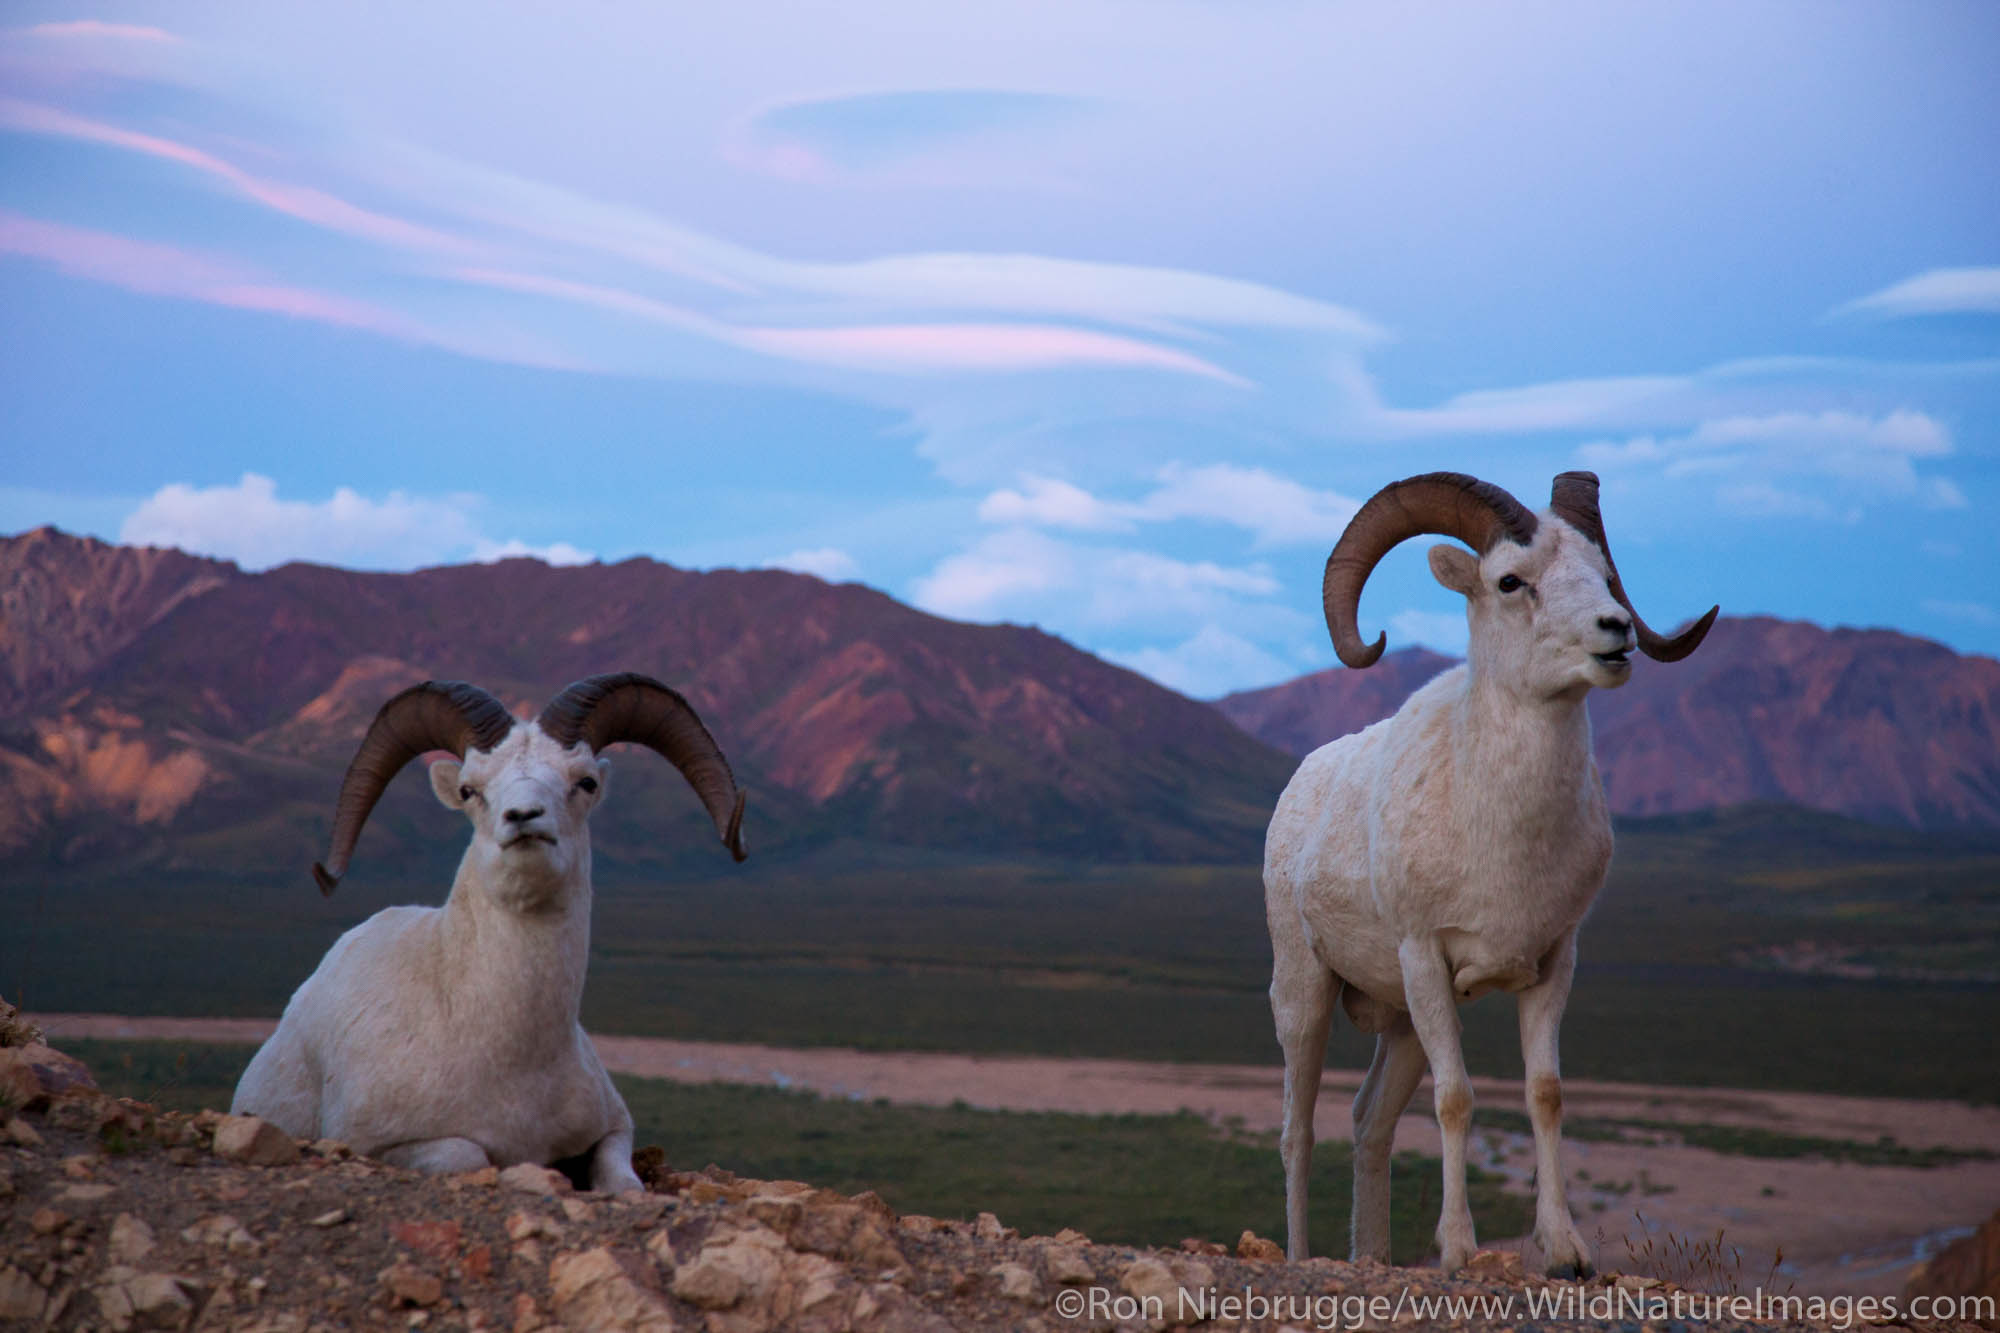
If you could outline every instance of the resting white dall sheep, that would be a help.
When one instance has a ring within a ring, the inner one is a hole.
[[[1307,1186],[1323,1054],[1336,1002],[1377,1045],[1354,1106],[1353,1258],[1389,1258],[1389,1165],[1395,1125],[1429,1064],[1443,1143],[1443,1195],[1437,1239],[1445,1269],[1460,1268],[1476,1250],[1464,1172],[1472,1105],[1455,1006],[1494,989],[1515,993],[1536,1154],[1536,1240],[1550,1274],[1588,1274],[1589,1254],[1568,1209],[1560,1160],[1559,1026],[1571,986],[1578,926],[1605,879],[1614,844],[1584,701],[1589,690],[1625,684],[1633,645],[1660,662],[1681,660],[1701,643],[1719,607],[1673,638],[1654,633],[1632,608],[1607,549],[1593,474],[1571,471],[1555,478],[1551,507],[1537,515],[1500,487],[1455,472],[1418,476],[1387,486],[1361,507],[1330,555],[1323,582],[1324,611],[1339,658],[1352,669],[1377,661],[1387,636],[1365,645],[1356,627],[1359,596],[1372,568],[1393,546],[1420,533],[1456,537],[1478,554],[1444,543],[1428,552],[1435,579],[1467,599],[1469,659],[1421,687],[1393,717],[1319,748],[1304,760],[1279,800],[1267,834],[1264,874],[1274,965],[1270,996],[1286,1066],[1281,1150],[1286,1179],[1289,1258],[1307,1258]]]
[[[587,964],[592,889],[588,815],[604,796],[610,766],[597,753],[620,740],[647,746],[677,766],[698,794],[723,841],[740,862],[744,798],[712,737],[682,696],[646,676],[621,672],[569,685],[533,722],[517,720],[494,698],[471,684],[431,681],[404,690],[381,708],[344,776],[327,861],[312,868],[322,891],[331,894],[372,809],[391,779],[413,758],[436,749],[453,753],[428,770],[436,798],[469,818],[474,833],[443,907],[388,907],[342,935],[291,999],[276,1030],[251,1061],[236,1089],[231,1111],[260,1116],[296,1137],[342,1139],[360,1153],[434,1173],[588,1157],[590,1184],[601,1191],[642,1189],[631,1165],[633,1120],[577,1020]]]

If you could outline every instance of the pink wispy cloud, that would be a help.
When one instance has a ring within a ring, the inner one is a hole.
[[[0,97],[0,127],[100,144],[180,164],[218,179],[256,203],[313,225],[393,247],[434,252],[465,253],[474,247],[448,233],[360,207],[319,189],[268,180],[189,144],[124,128],[37,103]]]
[[[180,248],[0,211],[0,252],[45,262],[67,274],[144,294],[187,299],[230,308],[258,311],[380,334],[408,342],[434,343],[440,340],[420,326],[388,310],[331,293],[271,282],[238,266]]]
[[[31,25],[19,31],[31,36],[58,38],[106,38],[163,43],[178,43],[183,40],[176,35],[156,27],[89,19],[81,20],[48,22]]]
[[[1248,382],[1206,361],[1172,348],[1097,331],[1042,324],[963,324],[879,325],[815,328],[740,327],[700,313],[621,289],[527,273],[464,267],[452,275],[468,282],[592,306],[645,319],[749,351],[789,360],[893,374],[960,372],[1005,373],[1090,366],[1151,369],[1203,376],[1241,387]]]
[[[1162,370],[1205,377],[1242,388],[1249,382],[1205,360],[1169,347],[1096,331],[1043,324],[923,324],[791,329],[743,329],[734,334],[739,344],[771,354],[858,369],[915,374],[960,371],[1016,372],[1086,366]]]
[[[719,322],[685,308],[617,288],[522,272],[474,267],[455,269],[451,276],[467,282],[525,294],[544,296],[622,313],[722,340],[728,341],[728,328]]]

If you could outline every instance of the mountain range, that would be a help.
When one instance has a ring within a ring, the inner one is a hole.
[[[473,680],[525,715],[575,677],[638,669],[679,688],[702,714],[751,794],[751,847],[776,856],[840,849],[1127,862],[1255,862],[1270,809],[1300,753],[1387,714],[1449,660],[1417,649],[1393,653],[1370,671],[1331,670],[1208,704],[1189,699],[1036,629],[944,621],[866,587],[773,570],[693,572],[646,559],[559,568],[528,559],[380,574],[293,563],[260,573],[174,551],[121,547],[44,528],[0,541],[0,871],[67,865],[229,867],[242,875],[297,871],[320,852],[341,770],[381,700],[426,676]],[[1617,811],[1654,814],[1773,799],[1918,827],[2000,825],[2000,663],[1897,634],[1752,618],[1720,621],[1704,649],[1679,667],[1642,663],[1630,687],[1593,696],[1600,760]],[[613,864],[702,864],[722,856],[695,802],[665,765],[637,755],[620,760],[613,799],[595,821],[599,857]],[[356,856],[455,857],[459,841],[419,780],[394,783]]]
[[[1957,653],[1936,643],[1881,629],[1833,629],[1761,616],[1719,619],[1697,653],[1673,666],[1640,659],[1629,685],[1589,696],[1596,752],[1612,809],[1622,815],[1659,815],[1760,801],[1785,803],[1918,828],[2000,826],[2000,660]],[[1418,648],[1390,653],[1368,670],[1331,669],[1268,688],[1229,695],[1214,705],[1249,732],[1295,755],[1389,715],[1419,685],[1455,661]]]
[[[1235,861],[1257,858],[1264,821],[1292,763],[1209,708],[1032,628],[970,625],[926,615],[869,588],[774,570],[692,572],[645,559],[563,568],[525,559],[385,575],[294,563],[256,574],[170,551],[121,548],[43,528],[0,543],[0,856],[86,860],[108,855],[200,857],[219,845],[250,859],[301,865],[316,851],[346,759],[382,700],[426,676],[472,680],[527,716],[572,679],[610,670],[645,671],[682,691],[708,724],[753,798],[747,831],[766,851],[842,842],[1108,860]],[[617,794],[595,821],[599,853],[645,861],[662,842],[688,849],[713,840],[693,800],[663,763],[635,756],[621,761]],[[405,778],[367,830],[357,864],[378,835],[403,840],[429,794]]]

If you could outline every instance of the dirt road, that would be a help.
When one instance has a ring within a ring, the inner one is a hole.
[[[1932,1168],[1865,1166],[1813,1157],[1775,1158],[1726,1155],[1680,1144],[1572,1140],[1564,1145],[1574,1211],[1608,1266],[1627,1266],[1626,1248],[1671,1234],[1702,1241],[1720,1229],[1741,1254],[1745,1289],[1766,1272],[1777,1248],[1786,1256],[1780,1276],[1805,1292],[1892,1293],[1924,1249],[1962,1233],[2000,1206],[2000,1158]],[[936,1106],[959,1100],[982,1108],[1090,1113],[1169,1113],[1186,1108],[1220,1123],[1235,1118],[1252,1131],[1279,1127],[1281,1071],[1273,1067],[782,1048],[603,1035],[595,1040],[607,1066],[615,1071],[678,1081],[769,1084],[839,1097]],[[1872,1144],[1885,1137],[1909,1148],[1946,1147],[2000,1153],[2000,1109],[1953,1103],[1571,1081],[1565,1084],[1566,1116],[1754,1127],[1790,1135]],[[271,1021],[54,1014],[33,1016],[54,1042],[81,1037],[256,1042],[271,1030]],[[1350,1136],[1349,1103],[1359,1082],[1358,1071],[1328,1071],[1315,1120],[1322,1140]],[[1533,1153],[1524,1135],[1482,1130],[1476,1136],[1483,1163],[1527,1186]],[[1422,1091],[1398,1128],[1397,1148],[1436,1153],[1439,1139]],[[1474,1080],[1480,1105],[1520,1110],[1523,1091],[1515,1081]]]

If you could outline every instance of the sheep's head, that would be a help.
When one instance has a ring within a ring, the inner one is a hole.
[[[1550,508],[1538,516],[1500,487],[1457,473],[1430,473],[1388,485],[1361,507],[1328,558],[1322,594],[1330,633],[1342,662],[1357,668],[1374,664],[1386,645],[1386,634],[1367,645],[1359,636],[1356,620],[1361,589],[1374,566],[1394,545],[1424,533],[1456,537],[1478,555],[1442,544],[1429,553],[1437,581],[1467,597],[1474,670],[1508,676],[1522,690],[1551,695],[1589,687],[1616,687],[1629,678],[1629,651],[1633,644],[1662,663],[1680,660],[1699,646],[1720,609],[1715,607],[1677,636],[1662,636],[1649,628],[1630,603],[1610,555],[1597,505],[1597,478],[1588,472],[1567,472],[1555,478]]]
[[[432,765],[432,789],[445,805],[465,811],[475,827],[474,852],[530,881],[560,877],[588,861],[587,815],[604,794],[609,767],[596,757],[605,746],[624,740],[647,746],[676,765],[694,788],[736,860],[745,859],[740,827],[745,801],[722,754],[693,710],[678,693],[643,675],[623,673],[587,678],[568,687],[532,722],[519,724],[498,701],[479,688],[459,682],[424,682],[393,697],[379,712],[351,762],[341,788],[329,856],[312,868],[323,893],[331,893],[345,869],[366,818],[394,774],[418,754],[443,749],[458,757]]]
[[[587,817],[604,795],[610,766],[581,742],[565,749],[535,724],[517,726],[492,750],[468,749],[463,760],[441,759],[430,765],[430,782],[441,804],[464,812],[474,827],[471,855],[484,867],[481,879],[519,908],[533,908],[575,872],[589,873]]]

